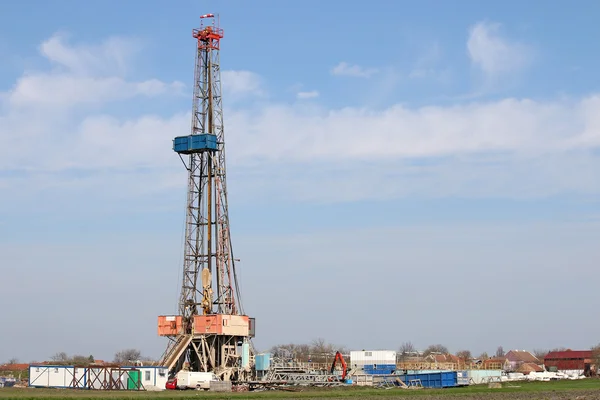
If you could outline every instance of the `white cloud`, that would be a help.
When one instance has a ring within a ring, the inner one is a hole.
[[[430,106],[414,109],[399,105],[380,110],[361,108],[346,108],[335,110],[322,109],[308,114],[302,108],[274,105],[265,108],[260,112],[237,112],[229,121],[229,131],[244,132],[235,138],[239,144],[242,158],[268,160],[275,162],[303,162],[319,160],[364,160],[379,161],[383,159],[448,156],[503,151],[527,154],[542,154],[553,151],[564,151],[580,147],[587,143],[600,143],[600,119],[593,114],[600,111],[600,97],[593,96],[576,102],[539,102],[531,100],[507,99],[484,103],[476,103],[446,107],[440,106]],[[281,138],[281,131],[286,133],[285,138]]]
[[[180,114],[166,119],[150,116],[120,120],[102,114],[105,106],[115,101],[179,94],[183,85],[178,82],[168,83],[155,79],[143,81],[130,81],[118,75],[129,67],[126,40],[114,38],[94,46],[72,46],[66,43],[61,36],[54,36],[40,45],[40,54],[62,67],[48,71],[29,71],[18,80],[10,91],[0,94],[0,170],[25,170],[38,173],[62,170],[70,168],[119,167],[133,168],[143,164],[155,163],[164,158],[156,149],[158,142],[170,148],[170,138],[165,132],[184,132],[189,130],[189,118],[183,123]]]
[[[88,104],[102,104],[108,101],[128,99],[137,96],[155,96],[171,92],[173,93],[180,92],[183,86],[180,82],[174,82],[169,84],[155,79],[139,82],[130,82],[118,77],[108,77],[102,78],[87,76],[77,76],[70,74],[58,73],[37,73],[24,76],[18,80],[15,87],[7,97],[12,106],[21,107],[43,106],[55,109]]]
[[[63,67],[71,73],[79,75],[104,75],[121,74],[125,72],[132,59],[136,54],[142,44],[138,40],[115,37],[110,38],[97,45],[70,45],[67,41],[69,36],[63,33],[58,33],[42,43],[40,47],[40,52],[49,60],[57,65]]]
[[[259,112],[228,112],[228,144],[239,179],[236,183],[244,193],[262,193],[267,199],[279,196],[315,201],[341,201],[419,195],[423,196],[536,197],[567,193],[600,193],[600,158],[593,154],[600,144],[600,95],[573,101],[541,101],[510,99],[445,107],[425,107],[413,109],[398,105],[381,110],[350,108],[334,110],[272,105]]]
[[[68,111],[87,105],[97,105],[116,100],[122,100],[140,96],[155,96],[169,93],[180,94],[184,84],[180,82],[167,83],[154,79],[143,81],[128,81],[122,76],[134,55],[137,41],[118,38],[111,38],[99,44],[86,46],[82,45],[74,46],[67,43],[64,35],[54,35],[40,45],[40,54],[58,66],[50,71],[29,71],[20,77],[9,92],[0,94],[0,100],[10,105],[13,111],[34,108],[33,112],[43,112],[38,108],[51,109],[54,114],[57,110]]]
[[[297,98],[300,99],[308,99],[315,98],[319,97],[319,92],[315,90],[312,91],[300,92],[297,93]]]
[[[261,96],[265,94],[265,93],[262,87],[262,78],[257,74],[253,72],[241,70],[226,70],[221,72],[221,78],[223,89],[223,95],[228,97],[227,100],[236,99],[249,95]]]
[[[314,102],[292,104],[262,103],[247,109],[240,105],[230,106],[224,113],[230,177],[236,181],[231,190],[253,189],[246,193],[261,193],[270,199],[275,192],[298,199],[338,201],[367,198],[386,198],[416,194],[426,196],[452,195],[469,196],[540,196],[569,192],[600,193],[600,159],[593,153],[600,145],[600,94],[580,99],[545,101],[511,98],[495,101],[415,108],[399,105],[378,109],[362,107],[327,109]],[[152,190],[185,184],[184,180],[173,181],[173,171],[181,172],[178,158],[171,151],[172,137],[189,131],[190,117],[188,109],[171,116],[112,117],[103,107],[112,101],[171,94],[181,87],[156,80],[133,82],[118,76],[106,76],[82,67],[86,63],[77,61],[77,48],[66,46],[53,57],[86,73],[40,71],[23,76],[10,92],[0,95],[4,100],[0,109],[0,171],[26,171],[28,175],[0,179],[0,185],[9,188],[29,179],[39,182],[30,189],[60,185],[85,185],[84,180],[71,177],[72,171],[105,171],[88,180],[96,187],[113,187],[124,176],[118,190],[138,192],[155,177]],[[264,92],[260,76],[248,71],[224,71],[222,80],[231,91],[240,95]],[[73,113],[82,103],[93,104],[92,108]],[[145,185],[126,185],[127,181],[143,182]],[[301,97],[315,96],[307,90]]]
[[[501,35],[501,24],[482,21],[477,23],[470,28],[467,43],[467,50],[472,63],[480,69],[485,74],[492,77],[507,73],[517,72],[529,66],[533,59],[533,51],[532,47],[522,43],[510,40]]]
[[[137,168],[161,168],[171,165],[175,162],[172,151],[172,136],[182,135],[189,131],[191,118],[189,113],[183,113],[167,118],[150,115],[144,115],[136,118],[120,119],[106,115],[89,115],[68,124],[58,121],[50,121],[49,125],[44,120],[20,121],[22,114],[6,119],[7,124],[0,127],[0,170],[27,170],[37,173],[59,172],[73,169],[84,170],[99,170],[107,168],[118,170],[127,171]],[[38,153],[41,155],[31,159],[31,153]],[[13,151],[16,147],[24,151]],[[0,122],[5,122],[1,117]]]
[[[366,68],[356,65],[351,65],[345,62],[341,62],[330,70],[332,75],[368,78],[377,73],[379,69],[373,68]]]

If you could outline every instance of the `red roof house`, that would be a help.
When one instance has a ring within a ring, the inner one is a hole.
[[[544,364],[547,370],[553,367],[559,370],[588,370],[593,362],[593,353],[591,350],[581,351],[566,350],[568,351],[563,351],[551,352],[546,355],[544,359]]]
[[[28,370],[29,366],[29,364],[2,364],[4,365],[0,365],[0,371],[23,371]]]
[[[534,355],[531,352],[523,350],[511,350],[506,353],[505,357],[509,362],[512,370],[516,370],[523,364],[527,363],[531,363],[539,365],[543,363]]]
[[[527,375],[532,372],[542,372],[545,370],[541,366],[534,363],[523,363],[516,371],[524,374]]]

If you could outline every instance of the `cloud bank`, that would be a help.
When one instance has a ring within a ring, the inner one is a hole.
[[[580,98],[539,100],[524,98],[507,98],[490,101],[463,102],[448,106],[432,105],[417,108],[399,104],[377,109],[362,107],[329,108],[318,103],[288,104],[265,100],[267,92],[263,77],[251,71],[224,71],[222,76],[225,95],[262,99],[260,103],[230,101],[225,111],[225,124],[231,179],[239,179],[239,188],[254,187],[268,199],[274,192],[291,199],[310,201],[347,201],[405,196],[450,196],[531,197],[570,193],[600,193],[597,150],[600,145],[600,93]],[[73,171],[111,171],[113,182],[121,175],[153,185],[156,189],[173,187],[173,174],[180,169],[179,159],[170,151],[172,136],[189,132],[190,116],[188,109],[171,115],[127,115],[127,107],[141,101],[153,101],[182,95],[184,86],[181,82],[165,82],[157,78],[143,81],[128,80],[126,71],[134,68],[136,62],[130,39],[110,38],[99,44],[73,45],[62,35],[55,35],[40,45],[40,56],[51,62],[51,68],[27,72],[0,96],[0,186],[9,187],[44,176],[45,183],[72,181]],[[523,47],[509,43],[498,35],[499,26],[481,23],[471,29],[467,45],[472,61],[488,74],[507,73],[524,66]],[[341,63],[333,72],[360,77],[372,76],[374,70]],[[297,93],[298,99],[317,99],[319,91]],[[126,192],[134,189],[125,184],[117,189]]]

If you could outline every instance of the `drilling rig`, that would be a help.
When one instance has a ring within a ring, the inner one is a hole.
[[[200,17],[200,27],[191,31],[196,43],[196,52],[191,135],[175,137],[173,141],[173,149],[180,157],[188,173],[183,273],[178,315],[162,315],[158,317],[158,335],[169,338],[169,343],[161,359],[161,365],[166,366],[172,376],[182,369],[200,372],[213,372],[221,379],[227,381],[243,381],[250,378],[252,369],[251,342],[255,330],[254,319],[245,315],[242,307],[231,242],[227,200],[225,150],[219,57],[220,43],[224,32],[219,26],[218,16],[207,14]]]

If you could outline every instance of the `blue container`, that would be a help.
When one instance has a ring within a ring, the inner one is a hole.
[[[455,372],[443,372],[442,375],[442,387],[453,387],[457,385],[457,373]]]
[[[175,152],[181,153],[185,152],[189,150],[189,138],[190,137],[187,136],[183,137],[176,137],[173,141],[173,148]]]
[[[179,146],[183,145],[187,146],[188,141],[188,137],[177,137],[173,139],[174,145]]]
[[[418,373],[402,375],[397,375],[405,384],[409,385],[411,380],[420,380],[421,384],[425,387],[430,388],[442,388],[453,387],[457,386],[457,371],[451,371],[447,372],[423,373]]]
[[[203,135],[191,135],[189,138],[190,148],[199,147],[206,144],[206,137]]]
[[[363,370],[365,374],[374,375],[388,375],[393,374],[396,369],[396,364],[369,364],[363,366]]]
[[[217,150],[218,147],[216,135],[210,134],[199,134],[195,135],[176,137],[173,141],[173,150],[178,153],[187,154],[198,153],[209,150]]]

